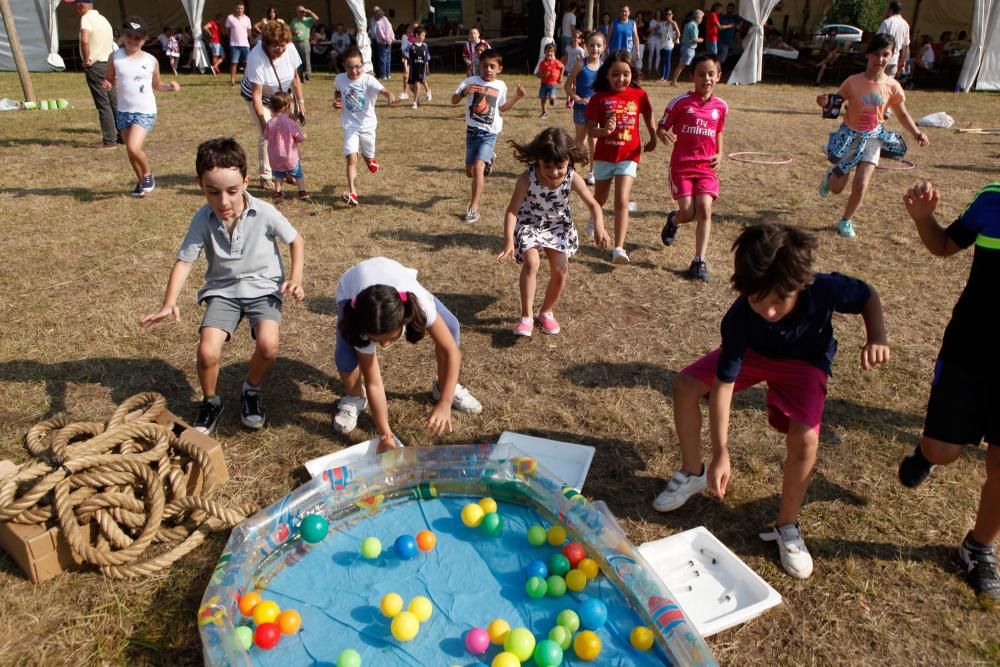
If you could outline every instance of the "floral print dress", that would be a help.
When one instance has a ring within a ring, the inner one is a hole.
[[[576,253],[579,243],[579,236],[571,218],[569,201],[572,189],[574,170],[570,166],[562,183],[553,189],[546,188],[538,179],[534,165],[528,168],[529,189],[518,211],[514,232],[515,244],[515,258],[518,263],[522,263],[524,252],[533,247],[551,248],[570,256]]]

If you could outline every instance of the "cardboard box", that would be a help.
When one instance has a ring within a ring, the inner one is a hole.
[[[183,420],[166,409],[157,420],[158,423],[168,428],[183,442],[197,446],[206,452],[212,464],[213,480],[216,487],[228,480],[229,476],[224,457],[222,443],[196,430]],[[194,495],[200,493],[204,479],[202,472],[197,464],[193,464],[193,471],[189,478],[188,495]]]

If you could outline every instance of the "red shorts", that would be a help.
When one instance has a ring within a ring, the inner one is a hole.
[[[709,195],[714,199],[718,199],[720,187],[717,173],[709,168],[689,168],[669,169],[669,179],[672,196],[675,201],[684,198],[688,198],[698,195]]]
[[[767,382],[768,423],[781,433],[787,433],[790,421],[801,423],[818,432],[821,424],[824,408],[828,377],[824,371],[804,361],[767,358],[748,349],[744,354],[740,372],[735,381],[734,391],[738,392],[762,382]],[[721,352],[719,348],[701,358],[680,372],[709,386],[713,386],[716,376],[717,362]]]

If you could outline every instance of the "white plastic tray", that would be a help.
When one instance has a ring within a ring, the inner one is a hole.
[[[505,431],[501,435],[491,455],[491,459],[506,459],[519,455],[518,451],[531,457],[565,483],[581,491],[586,479],[595,451],[594,447],[552,440]]]
[[[704,527],[699,527],[639,546],[638,550],[674,595],[678,603],[702,635],[706,637],[752,619],[782,602],[782,596],[767,583]]]

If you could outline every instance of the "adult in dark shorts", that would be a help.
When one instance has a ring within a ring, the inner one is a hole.
[[[991,183],[981,189],[959,217],[949,227],[942,227],[934,215],[940,195],[931,183],[924,182],[911,189],[904,197],[904,202],[924,245],[934,256],[947,257],[975,244],[973,261],[966,287],[955,306],[935,366],[922,441],[899,465],[899,480],[907,487],[916,487],[928,476],[934,466],[952,463],[959,457],[965,445],[978,446],[983,439],[988,443],[986,458],[986,481],[982,489],[976,522],[959,547],[959,556],[966,569],[966,580],[984,605],[1000,603],[1000,573],[994,545],[1000,537],[1000,356],[996,354],[1000,316],[997,309],[997,287],[1000,283],[1000,182]]]

